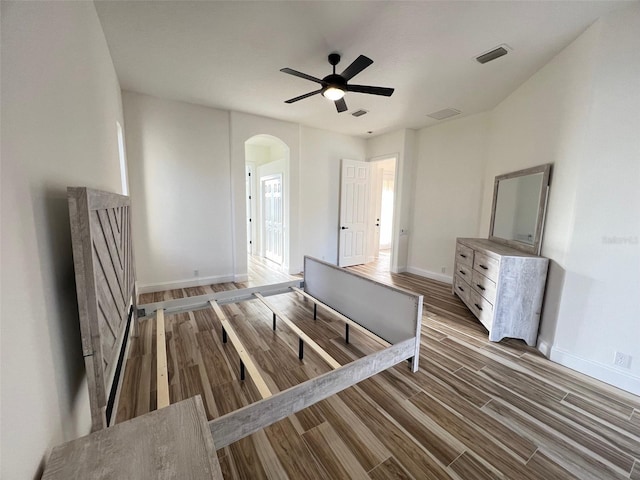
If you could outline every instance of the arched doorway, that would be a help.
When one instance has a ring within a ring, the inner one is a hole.
[[[287,272],[290,257],[289,248],[290,243],[289,236],[290,215],[289,211],[290,183],[289,166],[290,158],[289,147],[280,139],[272,135],[258,134],[245,141],[245,171],[247,239],[247,255],[263,258],[273,267]]]

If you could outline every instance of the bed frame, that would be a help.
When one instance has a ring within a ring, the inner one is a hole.
[[[242,381],[248,373],[263,399],[210,421],[209,425],[218,450],[407,359],[413,372],[418,370],[422,308],[422,296],[378,282],[311,257],[304,257],[304,279],[257,287],[234,290],[141,305],[137,311],[140,318],[154,316],[157,323],[157,409],[170,405],[164,327],[164,315],[211,308],[221,322],[223,343],[231,342],[240,357],[239,375]],[[109,386],[118,394],[118,386],[121,382],[113,365],[115,345],[120,343],[120,356],[126,356],[126,338],[137,331],[126,323],[130,303],[136,311],[134,290],[135,276],[133,269],[128,198],[84,188],[69,188],[69,198],[82,338],[89,383],[93,429],[103,428],[109,424],[105,414],[105,392]],[[285,390],[274,393],[269,389],[251,355],[245,348],[221,305],[257,299],[272,311],[273,330],[283,323],[299,337],[299,358],[303,360],[305,346],[312,349],[331,367],[331,371]],[[286,293],[302,296],[313,303],[313,320],[319,307],[344,321],[346,343],[352,328],[381,344],[381,350],[342,366],[270,301],[268,297]],[[122,268],[122,276],[105,274],[103,265],[119,266],[119,258],[128,259],[130,267]],[[113,293],[117,284],[123,297],[118,309],[106,310],[105,305],[120,297]],[[120,232],[122,249],[102,245],[112,236],[117,245]],[[129,292],[132,297],[126,302],[124,292]],[[110,328],[117,323],[117,331]]]

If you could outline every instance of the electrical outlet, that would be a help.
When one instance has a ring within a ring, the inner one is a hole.
[[[615,352],[614,363],[617,366],[625,368],[630,368],[631,364],[632,357],[630,355],[619,352]]]
[[[442,266],[444,267],[441,267],[441,273],[444,273],[442,274],[446,273],[446,267]]]
[[[193,271],[194,277],[198,277],[199,275],[199,271],[200,270],[196,269]]]

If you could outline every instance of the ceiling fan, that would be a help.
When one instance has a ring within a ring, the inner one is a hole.
[[[362,54],[354,61],[340,74],[336,74],[336,65],[340,62],[341,56],[336,53],[331,53],[328,57],[328,61],[333,67],[333,73],[321,79],[306,74],[289,68],[283,68],[279,71],[315,82],[321,85],[320,89],[308,93],[285,101],[290,104],[320,93],[322,95],[335,103],[338,113],[346,111],[347,107],[344,97],[346,92],[354,92],[385,96],[391,96],[394,91],[393,88],[349,84],[346,83],[374,62]]]

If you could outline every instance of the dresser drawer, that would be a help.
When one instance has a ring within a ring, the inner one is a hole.
[[[471,284],[472,288],[493,305],[495,305],[496,291],[496,283],[482,274],[473,269],[472,274]]]
[[[473,266],[474,250],[462,244],[458,243],[456,245],[456,263],[467,265],[471,267]]]
[[[497,281],[499,272],[499,267],[500,263],[498,259],[493,258],[481,253],[477,252],[474,254],[473,269],[487,277],[495,282]]]
[[[454,275],[454,291],[465,303],[469,304],[469,296],[471,289],[470,285],[459,276],[461,275]]]
[[[490,331],[491,329],[493,317],[493,305],[486,300],[474,290],[469,291],[469,301],[468,306],[474,314],[486,328]]]
[[[472,278],[472,268],[470,265],[466,265],[458,262],[455,266],[455,270],[454,274],[458,276],[466,282],[471,284]]]

